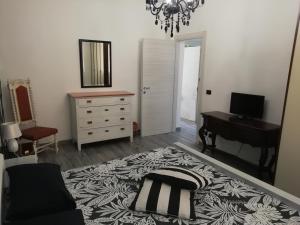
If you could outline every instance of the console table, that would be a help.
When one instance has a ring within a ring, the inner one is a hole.
[[[217,135],[229,140],[238,141],[242,143],[248,144],[254,147],[261,147],[261,153],[259,163],[259,171],[262,172],[265,168],[266,161],[268,157],[269,148],[275,148],[275,153],[267,167],[270,172],[273,164],[278,153],[278,149],[280,132],[280,126],[273,124],[257,120],[244,120],[233,117],[233,115],[221,112],[213,111],[215,112],[207,112],[202,114],[204,120],[203,125],[199,131],[199,135],[201,139],[203,144],[203,148],[202,152],[204,152],[208,147],[212,147],[212,151],[216,147],[215,143]],[[209,131],[211,134],[212,145],[208,146],[206,142],[205,135]]]

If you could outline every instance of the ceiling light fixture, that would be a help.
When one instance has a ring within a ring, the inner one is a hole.
[[[158,26],[160,22],[161,29],[164,29],[166,33],[170,30],[170,36],[173,37],[175,28],[178,33],[180,30],[180,23],[186,26],[189,26],[191,17],[191,13],[192,13],[200,6],[204,5],[204,0],[146,0],[146,10],[150,11],[156,18],[154,23]]]

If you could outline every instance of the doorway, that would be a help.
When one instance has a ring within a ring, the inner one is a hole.
[[[199,87],[200,75],[201,67],[200,69],[201,59],[201,38],[196,38],[194,39],[190,39],[182,40],[177,42],[177,69],[178,85],[177,90],[175,89],[177,93],[177,103],[176,128],[179,128],[181,132],[185,133],[192,138],[193,142],[197,142],[198,138],[197,131],[200,126],[198,121],[200,112],[199,108],[200,104]]]

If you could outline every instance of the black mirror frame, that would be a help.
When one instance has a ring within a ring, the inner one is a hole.
[[[81,88],[103,88],[112,87],[112,43],[109,41],[94,40],[84,39],[79,39],[79,50],[80,66],[80,70],[81,84]],[[110,51],[109,49],[110,57],[110,74],[109,76],[110,84],[106,84],[103,86],[85,86],[83,82],[83,64],[82,47],[82,43],[84,42],[91,42],[102,43],[106,43],[110,45]]]

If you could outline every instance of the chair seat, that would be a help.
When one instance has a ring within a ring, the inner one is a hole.
[[[33,127],[31,128],[30,128],[22,130],[22,138],[27,139],[33,141],[35,141],[43,138],[48,137],[57,133],[59,131],[55,128],[41,127]]]

